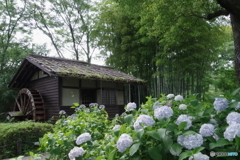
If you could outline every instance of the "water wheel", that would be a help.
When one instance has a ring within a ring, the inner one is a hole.
[[[7,113],[12,117],[19,117],[23,119],[31,120],[39,122],[44,122],[46,118],[45,110],[44,106],[44,102],[41,95],[37,90],[33,89],[30,89],[24,88],[20,90],[17,96],[16,101],[14,106],[14,110],[15,111]]]

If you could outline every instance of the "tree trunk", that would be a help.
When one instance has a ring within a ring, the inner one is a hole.
[[[233,34],[234,43],[235,51],[235,70],[236,72],[239,85],[240,85],[240,16],[235,16],[237,15],[230,14],[231,21]]]

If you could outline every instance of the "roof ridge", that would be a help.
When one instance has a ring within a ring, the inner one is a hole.
[[[53,59],[63,61],[70,61],[80,63],[82,63],[94,66],[101,67],[110,68],[114,69],[114,67],[101,65],[89,63],[84,61],[76,60],[68,58],[56,57],[44,56],[36,54],[31,54],[26,57],[29,58],[27,57],[32,57],[36,58],[34,57],[39,58],[40,57],[49,59]]]

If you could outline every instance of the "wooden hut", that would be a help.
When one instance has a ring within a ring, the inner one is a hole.
[[[11,81],[9,85],[10,88],[14,88],[21,89],[16,99],[14,110],[18,110],[27,114],[32,115],[34,120],[48,119],[54,117],[59,117],[59,110],[65,110],[68,114],[72,114],[75,110],[70,108],[74,103],[84,104],[87,106],[92,103],[104,104],[109,115],[111,117],[124,111],[124,105],[127,104],[124,93],[129,92],[124,89],[126,84],[141,84],[145,81],[116,70],[111,67],[90,64],[85,62],[67,59],[50,57],[46,57],[38,55],[30,55],[24,59],[17,72]]]

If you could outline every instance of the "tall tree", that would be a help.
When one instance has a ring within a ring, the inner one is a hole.
[[[44,0],[40,1],[32,1],[32,4],[30,6],[33,10],[34,19],[36,23],[36,27],[49,37],[51,41],[59,56],[65,56],[63,55],[69,52],[73,54],[76,60],[83,59],[87,59],[87,62],[91,63],[92,56],[96,47],[95,42],[91,33],[93,29],[92,24],[93,19],[94,21],[94,12],[92,8],[93,4],[90,0],[49,0],[47,1]],[[82,57],[84,54],[84,58]]]

